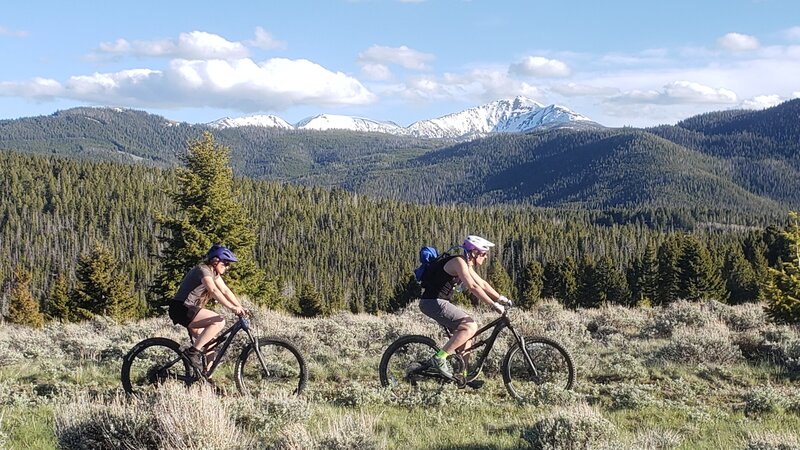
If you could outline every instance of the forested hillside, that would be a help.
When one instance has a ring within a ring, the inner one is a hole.
[[[278,293],[279,307],[297,308],[299,286],[309,284],[325,301],[325,310],[377,311],[398,308],[415,297],[416,284],[409,279],[420,245],[434,245],[442,249],[459,243],[465,234],[482,234],[498,244],[486,273],[504,291],[533,303],[540,295],[558,298],[568,305],[591,306],[607,302],[629,304],[645,301],[662,302],[697,294],[693,283],[706,283],[702,295],[731,302],[752,301],[759,295],[754,277],[781,258],[787,259],[788,244],[780,239],[780,229],[766,226],[777,221],[771,216],[740,216],[729,211],[653,210],[602,211],[507,207],[432,206],[372,199],[337,189],[310,188],[239,178],[240,200],[256,224],[255,257]],[[6,299],[15,269],[32,272],[31,290],[38,301],[46,307],[61,274],[73,285],[81,260],[98,242],[111,250],[120,267],[115,275],[134,282],[135,295],[143,300],[157,270],[158,237],[163,235],[155,219],[175,212],[165,192],[177,186],[173,171],[149,167],[2,152],[0,156],[0,234],[7,256],[0,273]],[[674,275],[672,285],[647,278],[661,269],[663,277]]]
[[[213,131],[218,142],[231,147],[231,166],[239,176],[327,187],[338,187],[372,197],[435,204],[465,203],[491,206],[504,202],[549,207],[650,209],[659,207],[685,209],[727,209],[737,214],[780,215],[800,205],[800,98],[762,111],[725,111],[689,118],[676,125],[645,129],[569,130],[561,129],[522,134],[505,134],[454,145],[439,141],[404,138],[376,133],[291,131],[257,127],[239,127]],[[176,154],[188,140],[197,138],[207,127],[200,125],[179,124],[139,111],[98,108],[77,108],[42,117],[0,121],[0,148],[14,151],[64,155],[83,159],[121,161],[171,167],[177,164]]]

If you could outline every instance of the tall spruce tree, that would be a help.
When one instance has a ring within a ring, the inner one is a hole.
[[[521,279],[522,283],[520,287],[518,296],[515,300],[518,302],[520,307],[527,309],[532,308],[540,298],[542,294],[544,270],[542,265],[537,261],[533,261],[526,266]]]
[[[779,269],[769,268],[771,276],[763,287],[766,301],[765,312],[773,321],[784,323],[800,323],[800,215],[796,212],[789,212],[789,224],[783,235],[790,244],[791,260],[782,263]]]
[[[678,261],[678,265],[680,273],[679,292],[679,297],[689,300],[715,299],[723,302],[727,300],[727,292],[718,266],[714,262],[705,244],[693,236],[686,236],[682,242],[682,251]]]
[[[314,317],[324,315],[326,312],[324,301],[321,294],[317,290],[310,282],[304,282],[301,287],[300,293],[298,299],[298,303],[300,315],[304,317]]]
[[[163,313],[172,299],[183,276],[195,265],[201,262],[212,244],[221,244],[231,249],[239,260],[226,276],[226,282],[235,292],[247,295],[260,303],[265,286],[265,275],[256,267],[253,257],[253,249],[255,242],[255,228],[238,199],[239,190],[235,188],[232,170],[229,166],[229,148],[216,143],[210,132],[205,132],[198,140],[188,142],[186,152],[179,157],[185,167],[177,168],[178,190],[170,194],[179,211],[174,217],[160,217],[159,222],[168,233],[158,239],[164,244],[160,257],[161,267],[155,278],[148,300],[153,313]]]
[[[672,237],[662,242],[657,252],[658,270],[658,288],[654,299],[656,305],[666,305],[678,299],[679,297],[680,269],[678,265],[678,261],[681,255],[681,250],[680,239],[676,237]]]
[[[499,293],[508,297],[513,298],[515,294],[511,277],[505,269],[502,264],[499,257],[492,258],[489,264],[487,282]],[[500,255],[491,255],[495,257]]]
[[[737,243],[729,247],[725,256],[725,262],[723,268],[723,275],[729,295],[729,302],[732,304],[738,304],[757,301],[759,293],[758,281],[756,277],[753,265],[746,260],[742,248]]]
[[[10,293],[10,297],[8,307],[7,320],[11,323],[29,326],[39,328],[44,325],[44,316],[40,310],[39,304],[34,298],[30,290],[31,274],[27,271],[18,267],[14,272],[13,286]]]
[[[47,299],[45,305],[45,316],[47,320],[57,320],[65,322],[71,322],[75,320],[75,315],[72,309],[73,307],[70,296],[68,280],[63,273],[59,273],[56,277],[52,285]]]
[[[109,317],[119,322],[141,317],[142,308],[138,300],[132,295],[133,285],[125,275],[119,270],[117,261],[109,249],[101,244],[96,244],[91,251],[80,256],[76,273],[76,286],[73,292],[73,301],[78,319],[88,319],[96,315],[101,315]]]

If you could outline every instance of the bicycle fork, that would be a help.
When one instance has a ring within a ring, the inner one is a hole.
[[[270,376],[270,374],[262,354],[260,350],[258,339],[254,338],[249,329],[245,329],[245,331],[251,341],[252,344],[260,365],[266,376]]]
[[[518,343],[522,352],[525,361],[529,369],[533,374],[534,377],[538,378],[539,376],[538,372],[528,351],[526,343],[523,337],[519,335],[515,329],[508,327],[510,328]]]

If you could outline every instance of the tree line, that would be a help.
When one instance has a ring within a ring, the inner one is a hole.
[[[210,134],[190,145],[179,169],[173,170],[1,152],[0,163],[7,168],[0,177],[0,232],[9,256],[0,273],[3,290],[3,313],[10,321],[24,296],[50,319],[77,320],[97,313],[123,320],[159,312],[187,268],[198,262],[206,246],[217,240],[234,246],[245,262],[231,272],[234,287],[257,303],[306,315],[325,314],[339,309],[377,313],[403,307],[419,294],[411,277],[420,245],[434,245],[443,250],[461,241],[466,234],[481,234],[498,244],[489,264],[488,277],[504,291],[529,307],[542,297],[554,297],[574,308],[610,304],[664,304],[679,298],[712,298],[733,303],[763,299],[764,272],[790,260],[791,246],[783,224],[740,225],[760,218],[742,218],[738,223],[682,229],[629,218],[659,217],[664,211],[646,210],[611,213],[604,211],[512,206],[421,205],[367,197],[336,189],[294,186],[231,176],[227,148],[218,145]],[[201,230],[203,239],[188,239],[194,230]],[[678,215],[696,216],[693,212],[677,210]],[[216,220],[227,225],[213,231]],[[706,217],[730,215],[706,213]]]

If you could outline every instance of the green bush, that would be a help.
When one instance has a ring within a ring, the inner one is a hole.
[[[553,413],[538,420],[530,427],[523,429],[522,438],[529,444],[530,448],[537,450],[565,450],[590,449],[597,448],[612,441],[616,435],[616,430],[613,424],[592,408],[585,404],[579,404],[568,408],[558,409]]]

